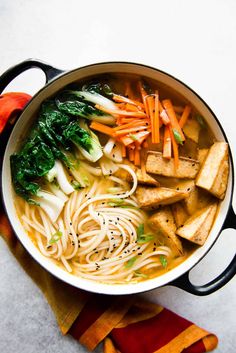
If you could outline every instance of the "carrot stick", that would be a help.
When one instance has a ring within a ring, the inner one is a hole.
[[[120,95],[113,95],[113,97],[112,97],[115,102],[127,103],[131,105],[133,105],[137,107],[141,110],[145,109],[144,108],[144,104],[138,101],[130,99],[131,98],[124,97]]]
[[[170,132],[168,124],[166,127],[165,125],[164,132],[163,149],[163,157],[169,159],[171,158],[171,150],[172,146]]]
[[[131,128],[137,126],[142,126],[146,124],[147,122],[148,124],[148,120],[144,119],[141,120],[133,119],[132,122],[125,124],[123,124],[114,128],[114,131],[122,130],[127,128]]]
[[[138,83],[138,85],[142,99],[144,106],[144,108],[147,115],[148,113],[148,108],[146,98],[147,97],[147,93],[144,88],[140,80]]]
[[[149,128],[149,126],[145,126],[147,125],[143,126],[139,126],[127,129],[115,131],[114,130],[115,136],[120,136],[124,135],[138,131],[140,131],[145,130]]]
[[[170,134],[171,139],[173,148],[174,162],[175,171],[178,167],[179,163],[179,156],[178,145],[175,139],[171,128],[170,127],[169,125],[168,127]]]
[[[100,132],[113,137],[115,133],[113,129],[112,128],[98,122],[93,121],[90,125],[91,130],[92,129]]]
[[[128,112],[124,110],[116,109],[109,109],[105,108],[102,106],[96,104],[95,107],[96,108],[109,114],[116,116],[123,116],[121,115],[128,116],[143,118],[146,118],[146,114],[145,113],[141,111],[133,112]]]
[[[148,114],[150,118],[151,124],[151,129],[152,135],[151,133],[152,142],[154,143],[155,140],[154,135],[154,97],[152,96],[147,96],[146,98],[148,110]]]
[[[122,157],[125,158],[126,156],[126,149],[125,145],[121,144],[122,153]]]
[[[136,147],[134,151],[134,164],[137,166],[141,165],[140,164],[140,150],[137,144],[136,143]]]
[[[167,114],[160,101],[159,102],[159,110],[160,116],[162,120],[163,124],[167,125],[168,124],[170,123],[170,120]]]
[[[170,124],[172,128],[173,129],[174,129],[178,132],[180,136],[182,141],[185,141],[185,138],[182,130],[177,119],[174,111],[173,106],[170,100],[168,99],[167,99],[163,101],[163,105],[165,109],[170,120]]]
[[[154,134],[154,143],[159,143],[160,141],[159,123],[159,95],[158,91],[155,91],[155,97],[154,114],[153,122]]]
[[[183,112],[181,117],[179,121],[179,124],[182,129],[185,124],[189,116],[191,111],[191,107],[188,105],[186,105]]]
[[[148,148],[148,142],[145,140],[143,143],[143,148]]]
[[[132,163],[134,160],[134,150],[129,148],[128,151],[129,159]]]

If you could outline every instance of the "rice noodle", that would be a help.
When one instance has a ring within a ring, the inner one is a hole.
[[[50,257],[63,265],[67,272],[72,272],[78,276],[89,279],[109,283],[123,283],[127,281],[141,281],[142,277],[136,277],[136,271],[148,270],[161,266],[159,256],[163,255],[169,258],[172,254],[170,248],[163,246],[156,246],[155,240],[142,244],[138,243],[137,227],[141,224],[146,222],[147,215],[139,209],[134,193],[137,186],[137,177],[134,171],[127,164],[116,164],[117,168],[123,169],[131,175],[133,180],[131,185],[119,178],[112,175],[104,177],[94,175],[92,186],[75,191],[70,195],[56,223],[52,223],[44,210],[37,206],[29,207],[27,203],[21,209],[23,226],[34,238],[41,253],[46,257]],[[60,231],[60,238],[52,242],[53,235]],[[114,193],[108,193],[109,188],[113,189]],[[133,261],[133,265],[129,266],[129,260]],[[93,168],[97,174],[98,169]]]

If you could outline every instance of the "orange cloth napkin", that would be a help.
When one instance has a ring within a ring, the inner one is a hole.
[[[14,234],[3,210],[4,205],[0,204],[0,233],[7,243],[11,251],[23,268],[43,292],[53,310],[62,334],[69,333],[89,350],[93,351],[100,342],[104,342],[103,347],[104,353],[199,353],[211,351],[217,347],[218,340],[216,336],[199,327],[191,322],[160,306],[143,300],[138,296],[124,296],[118,297],[92,294],[75,288],[58,280],[40,266],[25,250]],[[11,120],[13,113],[19,112],[31,97],[23,93],[0,95],[0,132],[4,129],[3,136],[8,127],[7,121]],[[0,138],[0,150],[2,155],[4,149],[2,137]]]

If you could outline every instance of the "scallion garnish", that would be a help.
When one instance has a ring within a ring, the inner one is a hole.
[[[62,236],[64,234],[60,231],[56,231],[58,232],[54,233],[49,241],[49,244],[53,244],[56,243]]]
[[[168,264],[166,257],[164,255],[160,255],[159,257],[161,264],[163,268],[166,268]]]
[[[132,257],[134,258],[129,259],[125,265],[125,268],[131,268],[134,264],[137,259],[137,257]]]
[[[180,134],[176,129],[172,129],[175,140],[176,140],[177,144],[181,144],[182,146],[183,142],[183,141]]]
[[[151,234],[142,234],[142,235],[138,237],[137,242],[139,244],[143,244],[148,242],[154,239],[154,236]]]
[[[110,199],[112,200],[108,202],[108,205],[112,207],[117,206],[119,206],[123,204],[124,202],[124,200],[122,199]]]

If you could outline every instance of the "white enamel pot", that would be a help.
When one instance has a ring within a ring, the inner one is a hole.
[[[42,102],[70,83],[98,74],[113,73],[135,74],[156,80],[166,85],[186,98],[204,117],[218,140],[228,142],[222,126],[210,108],[193,90],[176,78],[160,70],[140,64],[125,62],[107,62],[90,65],[66,72],[57,69],[38,60],[29,59],[11,68],[0,77],[0,93],[17,76],[24,71],[33,68],[40,68],[46,75],[46,85],[34,95],[21,114],[10,134],[1,136],[1,153],[5,149],[4,157],[2,163],[2,197],[7,215],[16,235],[25,248],[38,263],[56,277],[69,284],[87,291],[112,295],[131,294],[143,292],[166,285],[173,285],[196,295],[207,295],[217,290],[227,283],[236,274],[236,255],[226,269],[214,280],[202,286],[196,286],[189,281],[189,271],[204,257],[214,244],[223,229],[228,228],[236,228],[236,218],[232,206],[232,199],[234,183],[233,161],[230,151],[230,172],[227,190],[225,198],[221,204],[215,223],[205,244],[197,249],[188,259],[172,270],[158,277],[135,284],[118,284],[114,285],[91,281],[77,277],[67,272],[42,255],[25,232],[17,215],[14,205],[14,194],[11,182],[10,163],[10,155],[16,151],[18,144],[30,126]],[[3,139],[7,140],[6,146]]]

